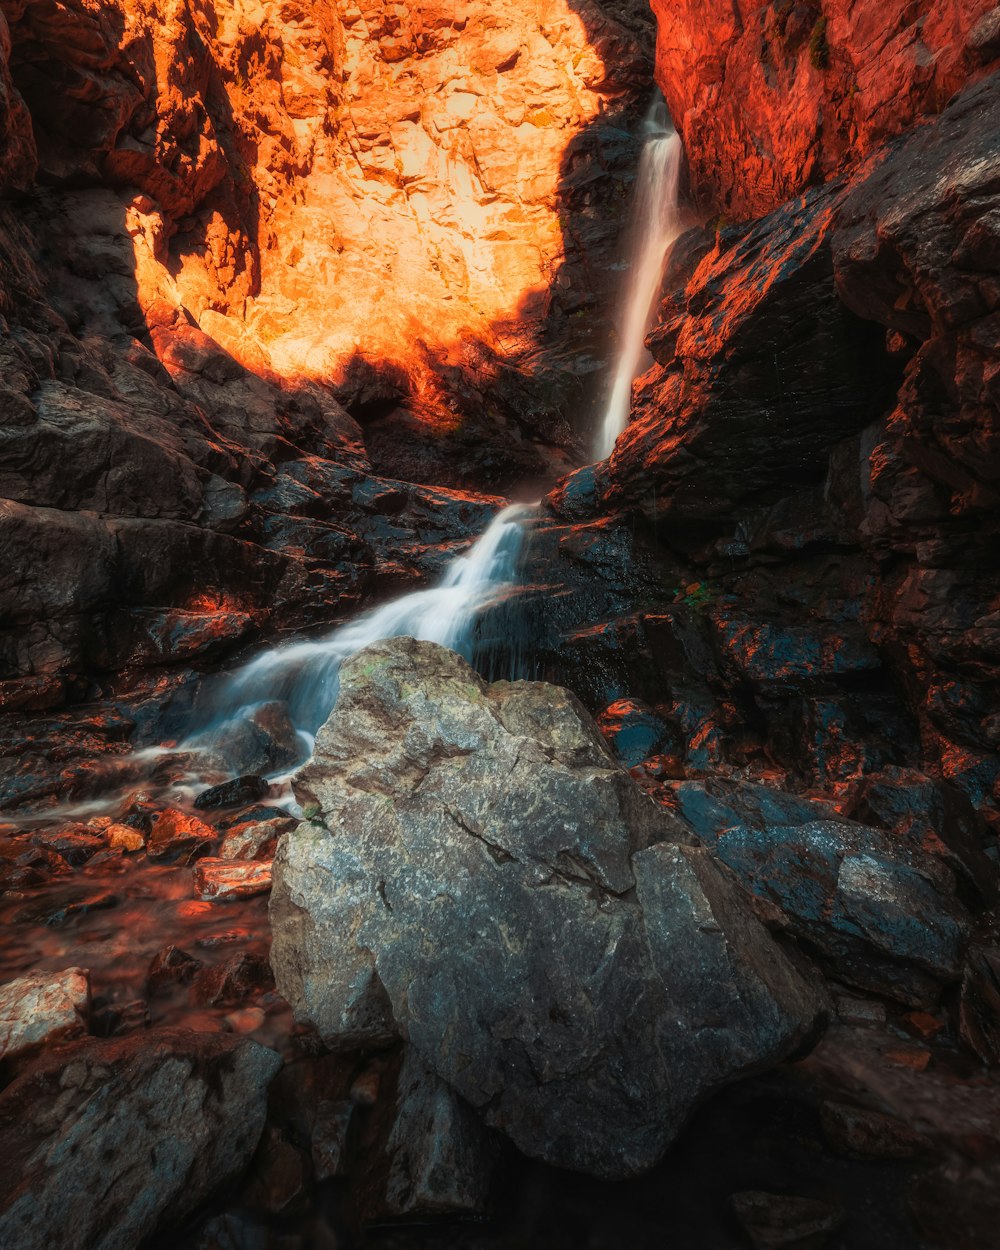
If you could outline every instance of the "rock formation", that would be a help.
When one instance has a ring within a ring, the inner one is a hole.
[[[730,878],[615,765],[592,722],[568,693],[530,682],[487,685],[453,653],[403,637],[364,649],[343,666],[337,707],[318,737],[315,757],[296,779],[297,794],[311,820],[280,843],[272,898],[273,960],[279,989],[331,1047],[356,1048],[403,1038],[427,1066],[526,1153],[557,1165],[613,1177],[638,1173],[655,1164],[696,1103],[710,1091],[797,1048],[816,1026],[823,1003],[770,937]]]
[[[658,22],[656,75],[682,136],[689,161],[693,192],[703,207],[738,219],[759,215],[873,152],[879,144],[942,110],[953,95],[983,73],[1000,56],[1000,17],[992,0],[737,0],[734,4],[712,0],[652,0]]]
[[[0,1093],[0,1140],[9,1163],[0,1186],[0,1234],[5,1245],[31,1250],[57,1243],[78,1250],[98,1245],[126,1247],[181,1223],[185,1216],[244,1169],[257,1144],[264,1124],[266,1088],[280,1063],[280,1056],[249,1040],[181,1032],[104,1042],[86,1041],[56,1051]]]

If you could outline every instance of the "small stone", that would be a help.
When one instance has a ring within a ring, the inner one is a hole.
[[[277,838],[283,833],[295,828],[298,823],[294,818],[285,817],[270,820],[236,825],[226,835],[219,848],[219,858],[229,860],[273,859]]]
[[[905,1159],[915,1156],[927,1142],[905,1124],[885,1114],[835,1101],[822,1103],[820,1114],[824,1133],[831,1145],[846,1154],[881,1159]]]
[[[347,1174],[348,1167],[347,1162],[356,1103],[350,1100],[324,1100],[318,1104],[312,1134],[311,1145],[314,1168],[317,1180],[322,1181]]]
[[[797,1250],[819,1250],[843,1221],[844,1214],[842,1209],[819,1200],[757,1191],[746,1191],[732,1195],[730,1201],[734,1212],[756,1250],[782,1250],[787,1247]]]
[[[104,838],[80,825],[53,832],[38,832],[31,837],[34,844],[56,853],[73,866],[80,866],[105,846]]]
[[[838,996],[835,1000],[836,1012],[839,1019],[845,1023],[881,1025],[886,1022],[887,1015],[885,1005],[877,1001],[846,996]]]
[[[41,972],[32,973],[0,986],[0,1058],[11,1059],[39,1046],[76,1037],[85,1033],[90,1003],[89,970],[73,967],[57,973]]]
[[[152,992],[160,992],[171,986],[190,982],[202,966],[201,962],[175,946],[171,945],[158,952],[149,965],[146,978],[147,988]]]
[[[154,821],[147,849],[151,858],[160,858],[193,848],[200,843],[213,841],[216,837],[216,830],[197,818],[178,809],[168,808],[158,814]]]
[[[887,1049],[882,1054],[888,1063],[895,1067],[906,1068],[918,1072],[924,1071],[930,1063],[931,1053],[926,1050],[902,1046],[897,1048]]]
[[[266,1021],[266,1012],[258,1007],[247,1007],[228,1014],[224,1018],[226,1023],[233,1032],[241,1034],[250,1034],[259,1029]]]
[[[198,862],[194,870],[194,892],[198,899],[209,901],[224,901],[250,897],[270,891],[272,882],[272,871],[270,861],[257,861],[229,860],[217,858],[205,858]]]
[[[192,987],[192,999],[203,1006],[234,1005],[242,1003],[257,991],[272,984],[271,972],[266,960],[245,952],[231,956],[224,964],[199,970]]]
[[[233,807],[248,803],[252,803],[267,796],[270,790],[269,783],[262,777],[252,774],[239,777],[212,787],[200,793],[194,801],[195,808],[199,810]]]
[[[377,1103],[381,1080],[380,1070],[376,1067],[371,1067],[362,1072],[354,1081],[350,1090],[350,1098],[355,1103],[366,1106],[373,1106]]]
[[[903,1016],[903,1021],[911,1031],[926,1039],[931,1038],[941,1031],[944,1026],[944,1021],[927,1012],[919,1011],[913,1011]]]
[[[307,1157],[276,1125],[270,1124],[266,1128],[255,1156],[252,1176],[244,1191],[246,1203],[252,1208],[270,1214],[277,1214],[289,1207],[304,1191],[308,1180],[309,1162]]]
[[[131,812],[122,817],[119,824],[136,830],[147,836],[152,833],[153,821],[153,815],[148,811],[140,810]]]
[[[106,834],[108,845],[111,849],[118,849],[128,853],[142,851],[145,846],[145,840],[141,832],[124,824],[110,824],[106,830]]]
[[[114,822],[110,816],[101,816],[92,818],[86,822],[87,828],[99,833],[107,830]]]
[[[988,1066],[1000,1065],[1000,946],[975,943],[969,950],[964,971],[959,1009],[959,1028],[962,1041]]]

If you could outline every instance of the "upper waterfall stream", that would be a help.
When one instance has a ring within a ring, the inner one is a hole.
[[[629,276],[622,308],[619,336],[619,352],[608,403],[595,447],[597,459],[605,459],[612,453],[617,439],[626,427],[631,405],[631,390],[634,379],[651,360],[643,344],[670,248],[680,233],[682,220],[679,208],[679,188],[683,152],[680,139],[672,123],[662,97],[657,97],[644,122],[645,141],[638,171],[629,242]]]

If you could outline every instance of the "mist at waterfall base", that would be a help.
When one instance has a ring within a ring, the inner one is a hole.
[[[629,275],[620,317],[619,351],[604,419],[598,432],[595,450],[598,459],[608,458],[627,423],[631,405],[632,381],[653,361],[643,346],[655,300],[659,291],[668,254],[682,228],[679,195],[683,147],[661,96],[654,101],[644,122],[645,141],[638,170],[628,243]]]

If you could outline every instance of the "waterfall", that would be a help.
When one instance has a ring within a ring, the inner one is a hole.
[[[347,623],[321,638],[294,642],[268,649],[244,666],[225,676],[210,696],[198,726],[178,748],[181,752],[211,753],[229,729],[250,719],[258,709],[276,703],[283,704],[302,744],[301,764],[311,754],[316,733],[330,714],[336,700],[339,669],[346,659],[375,641],[401,635],[436,642],[471,659],[475,642],[475,626],[480,613],[514,580],[525,534],[525,521],[534,511],[534,505],[514,504],[499,512],[469,550],[449,563],[437,585],[398,598]]]
[[[622,308],[619,336],[619,353],[608,404],[595,448],[599,460],[608,457],[628,421],[633,379],[652,361],[644,346],[651,311],[660,286],[669,249],[680,233],[679,182],[683,148],[659,93],[644,121],[645,140],[639,166],[630,233],[630,256],[629,277]]]
[[[300,640],[269,648],[242,667],[219,677],[205,691],[191,731],[176,747],[151,749],[146,755],[185,758],[194,771],[187,775],[193,783],[202,772],[238,768],[226,745],[246,739],[257,717],[284,725],[293,745],[265,767],[271,776],[288,775],[311,756],[316,735],[336,703],[340,668],[345,660],[375,641],[402,635],[439,643],[471,660],[497,661],[517,652],[511,613],[502,592],[515,583],[528,520],[538,505],[513,505],[499,512],[467,553],[451,561],[438,584],[386,603],[318,639]],[[668,249],[679,232],[678,189],[681,148],[661,97],[657,99],[644,122],[646,138],[639,166],[630,251],[633,258],[623,314],[620,352],[610,400],[600,435],[599,455],[608,456],[628,417],[632,381],[643,362],[647,320],[660,283]],[[491,620],[496,637],[479,637]]]

